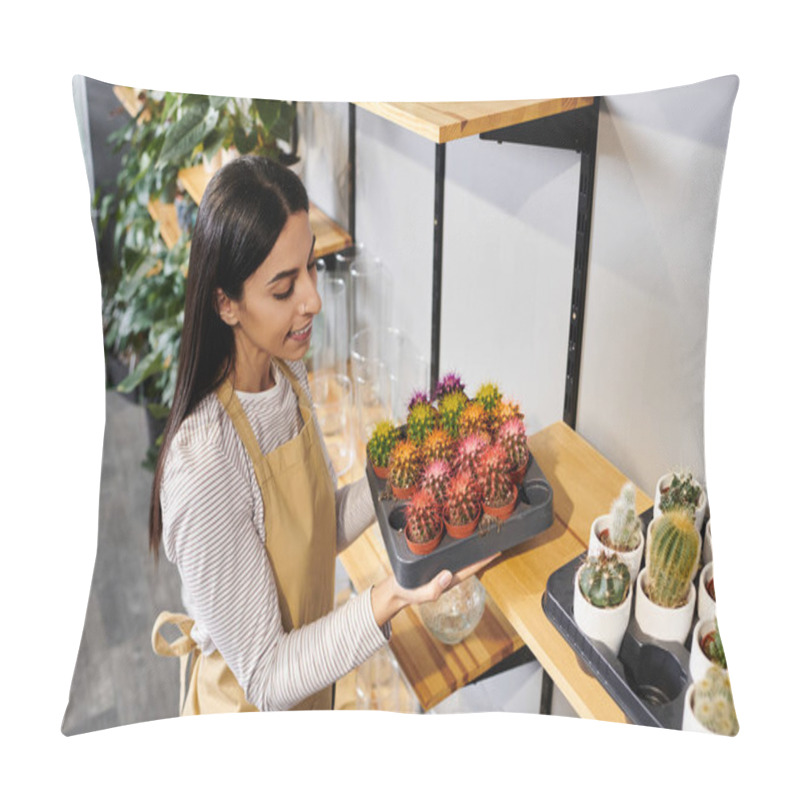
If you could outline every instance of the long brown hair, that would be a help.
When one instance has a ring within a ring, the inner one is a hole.
[[[215,174],[207,186],[200,205],[192,238],[186,289],[186,297],[175,394],[164,432],[163,443],[157,459],[151,497],[149,531],[150,548],[157,562],[162,535],[162,519],[160,497],[164,466],[172,439],[182,423],[205,395],[218,387],[230,369],[234,353],[232,329],[219,318],[215,303],[216,289],[221,288],[231,299],[240,300],[244,282],[267,258],[291,214],[309,209],[307,193],[300,180],[291,170],[271,160],[253,156],[243,156],[226,165]]]

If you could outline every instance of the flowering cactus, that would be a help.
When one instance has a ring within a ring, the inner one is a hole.
[[[427,402],[418,402],[409,412],[407,419],[407,426],[406,430],[408,439],[421,446],[428,434],[438,426],[438,414],[435,408]]]
[[[525,427],[521,419],[515,417],[504,422],[497,431],[496,442],[503,448],[507,455],[512,469],[518,469],[527,463],[529,456]]]
[[[422,488],[414,494],[405,509],[406,523],[406,535],[411,541],[419,544],[431,541],[440,531],[442,524],[442,514],[441,507],[432,493]]]
[[[465,386],[460,377],[454,372],[450,372],[441,378],[438,382],[433,394],[434,398],[440,400],[447,395],[457,393],[465,394]]]
[[[400,440],[395,446],[389,461],[391,482],[396,488],[407,489],[413,487],[418,481],[420,470],[420,449],[412,440]]]
[[[480,487],[477,481],[467,472],[459,472],[454,475],[447,487],[444,503],[444,514],[449,523],[456,525],[465,525],[477,518],[481,511],[480,502]]]
[[[481,454],[490,445],[490,438],[488,434],[484,432],[480,432],[466,436],[458,442],[453,460],[453,466],[455,471],[465,471],[477,477],[479,463]]]
[[[738,734],[739,727],[732,696],[729,677],[726,671],[716,665],[712,665],[701,680],[694,684],[694,693],[692,709],[697,720],[713,733],[731,736]]]
[[[449,433],[455,440],[459,435],[459,419],[468,402],[466,396],[463,392],[453,392],[443,396],[439,401],[438,406],[439,418],[441,427]]]
[[[584,597],[594,606],[600,608],[612,608],[620,605],[626,598],[630,589],[630,573],[626,565],[614,555],[610,556],[602,553],[596,556],[588,557],[579,573],[579,588]]]
[[[499,444],[490,444],[480,456],[478,468],[478,476],[482,491],[484,504],[491,507],[501,507],[508,503],[513,497],[514,485],[508,473],[510,465],[505,452]]]
[[[464,437],[472,433],[484,432],[489,434],[489,416],[482,404],[474,401],[467,403],[459,418],[459,436]]]
[[[451,469],[448,463],[443,460],[435,460],[429,464],[423,469],[420,481],[420,488],[429,490],[440,503],[443,502],[447,485],[451,476]]]
[[[390,420],[382,420],[376,426],[367,444],[367,451],[370,459],[375,466],[387,468],[392,451],[399,440],[399,432]]]
[[[689,593],[699,553],[699,535],[695,529],[692,516],[686,507],[667,512],[655,520],[648,536],[645,561],[647,570],[646,592],[652,602],[665,608],[677,608],[684,604]]]
[[[611,508],[609,529],[606,544],[621,552],[629,552],[635,550],[640,541],[642,527],[642,523],[635,510],[635,488],[632,483],[628,482],[622,488],[619,496],[614,501]]]
[[[484,383],[479,389],[475,397],[475,401],[481,404],[487,412],[490,416],[502,398],[502,396],[496,384],[492,383]]]
[[[423,444],[422,451],[423,462],[428,464],[436,460],[450,461],[454,456],[456,443],[452,436],[444,428],[438,428],[431,431],[427,436]]]

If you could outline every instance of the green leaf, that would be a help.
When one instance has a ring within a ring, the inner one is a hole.
[[[277,101],[254,99],[253,104],[263,125],[268,133],[279,117],[281,103]]]
[[[149,377],[161,371],[163,363],[159,353],[151,352],[146,356],[137,364],[135,369],[116,387],[119,392],[125,394],[130,392]]]
[[[156,166],[163,166],[171,162],[180,163],[205,137],[216,122],[218,114],[217,110],[212,110],[213,122],[209,118],[209,107],[207,103],[190,106],[183,115],[167,132]]]
[[[147,403],[147,409],[156,420],[164,419],[168,416],[170,409],[167,405],[155,403]]]
[[[234,144],[240,154],[246,154],[251,152],[257,144],[258,140],[257,131],[253,130],[248,134],[240,127],[236,127],[234,130]]]

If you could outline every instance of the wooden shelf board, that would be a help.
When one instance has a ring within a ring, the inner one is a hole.
[[[557,114],[594,104],[594,97],[579,97],[532,100],[504,101],[476,101],[431,103],[401,102],[395,103],[377,102],[360,102],[356,105],[437,143],[444,143],[532,120]]]
[[[180,236],[180,229],[178,224],[177,213],[174,204],[167,204],[153,198],[148,203],[148,210],[152,218],[159,224],[160,234],[169,248],[172,248],[177,242]]]

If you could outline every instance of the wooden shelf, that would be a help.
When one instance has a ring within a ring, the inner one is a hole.
[[[180,236],[180,228],[178,223],[177,212],[174,204],[167,204],[155,199],[151,198],[147,207],[151,216],[159,225],[160,234],[169,248],[172,248],[177,242]]]
[[[592,105],[594,97],[509,101],[489,101],[427,103],[402,102],[398,103],[370,102],[361,102],[356,105],[439,144],[444,143],[532,120],[555,115],[578,108]]]

